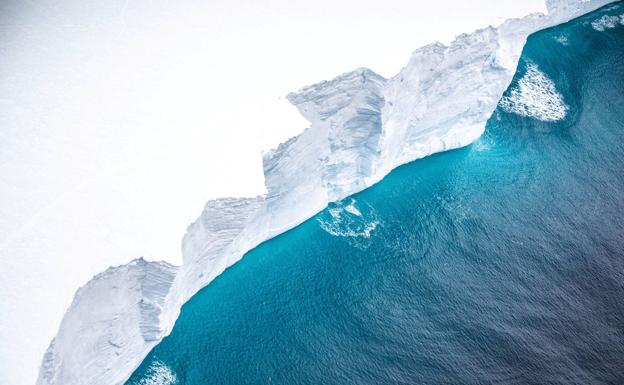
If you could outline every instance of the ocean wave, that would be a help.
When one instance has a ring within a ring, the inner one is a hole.
[[[177,384],[177,377],[174,371],[162,362],[158,361],[154,361],[150,366],[145,377],[144,377],[139,381],[138,385],[173,385]]]
[[[611,29],[615,28],[619,24],[624,25],[624,14],[618,16],[612,15],[605,15],[598,19],[594,20],[591,24],[592,28],[597,31],[603,32],[607,29]]]
[[[359,209],[356,205],[357,201],[353,198],[349,198],[338,202],[330,204],[325,212],[321,213],[317,219],[321,228],[333,236],[358,238],[360,237],[369,238],[372,232],[376,229],[379,224],[374,211],[370,206],[363,206]]]
[[[554,82],[550,79],[533,63],[528,63],[525,75],[518,82],[517,87],[511,90],[508,96],[504,96],[498,104],[507,112],[529,117],[544,121],[548,121],[552,122],[564,119],[569,109],[562,96],[557,90]]]

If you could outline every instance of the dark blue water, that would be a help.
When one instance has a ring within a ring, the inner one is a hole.
[[[158,344],[127,383],[132,384],[169,384],[164,375],[158,381],[156,373],[171,370],[179,384],[287,384],[624,384],[624,25],[596,32],[589,23],[604,14],[624,14],[621,2],[616,9],[604,10],[529,37],[512,90],[531,62],[553,81],[569,108],[565,120],[548,122],[496,110],[481,140],[470,147],[432,156],[397,169],[381,182],[250,252],[185,305],[171,335]],[[351,213],[348,206],[356,207],[362,215]]]

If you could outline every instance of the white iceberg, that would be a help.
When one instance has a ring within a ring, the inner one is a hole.
[[[548,15],[536,14],[507,21],[497,28],[490,27],[457,37],[449,46],[437,43],[416,50],[407,65],[395,76],[387,80],[367,69],[360,69],[290,94],[288,98],[310,122],[310,127],[266,155],[263,163],[268,194],[257,198],[221,199],[208,202],[199,219],[189,227],[183,241],[183,264],[178,269],[166,264],[139,260],[127,265],[107,270],[79,290],[43,360],[38,381],[39,385],[104,385],[123,384],[153,347],[171,331],[183,303],[251,249],[263,242],[299,224],[325,208],[329,202],[341,200],[376,183],[397,166],[438,152],[465,146],[479,138],[515,72],[522,49],[529,34],[574,18],[610,2],[606,0],[547,0]]]

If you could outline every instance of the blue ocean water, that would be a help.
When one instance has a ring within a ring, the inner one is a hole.
[[[622,2],[566,24],[530,36],[515,78],[506,94],[509,99],[532,67],[552,81],[566,109],[563,120],[544,121],[500,108],[491,117],[483,138],[469,147],[432,156],[398,168],[380,183],[329,208],[298,227],[257,247],[195,296],[184,307],[172,333],[154,348],[127,384],[231,384],[624,384],[624,24],[597,30],[591,23],[606,15],[624,14]]]

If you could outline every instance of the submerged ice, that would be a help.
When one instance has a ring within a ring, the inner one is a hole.
[[[321,228],[333,236],[344,237],[357,237],[369,238],[372,232],[376,229],[379,224],[373,208],[367,205],[358,207],[357,202],[354,198],[349,198],[335,203],[330,203],[326,212],[319,214],[317,220]]]
[[[290,94],[288,98],[311,123],[301,135],[287,141],[263,157],[267,195],[253,198],[231,198],[209,201],[201,215],[188,229],[183,241],[183,264],[178,268],[169,265],[142,261],[110,270],[98,276],[79,290],[43,360],[38,385],[107,385],[124,383],[153,347],[170,332],[185,302],[251,249],[312,217],[333,202],[339,202],[379,181],[397,166],[435,153],[468,145],[478,139],[513,77],[526,39],[531,33],[566,21],[611,2],[607,0],[547,0],[549,15],[535,14],[460,36],[448,46],[437,43],[416,50],[407,65],[394,77],[386,79],[367,69],[360,69]],[[505,102],[509,110],[549,121],[563,119],[568,108],[548,78],[536,67],[527,69],[527,74]],[[338,204],[324,223],[324,229],[349,239],[365,239],[378,225],[368,209],[348,200]],[[158,377],[168,385],[175,383],[175,374]]]

